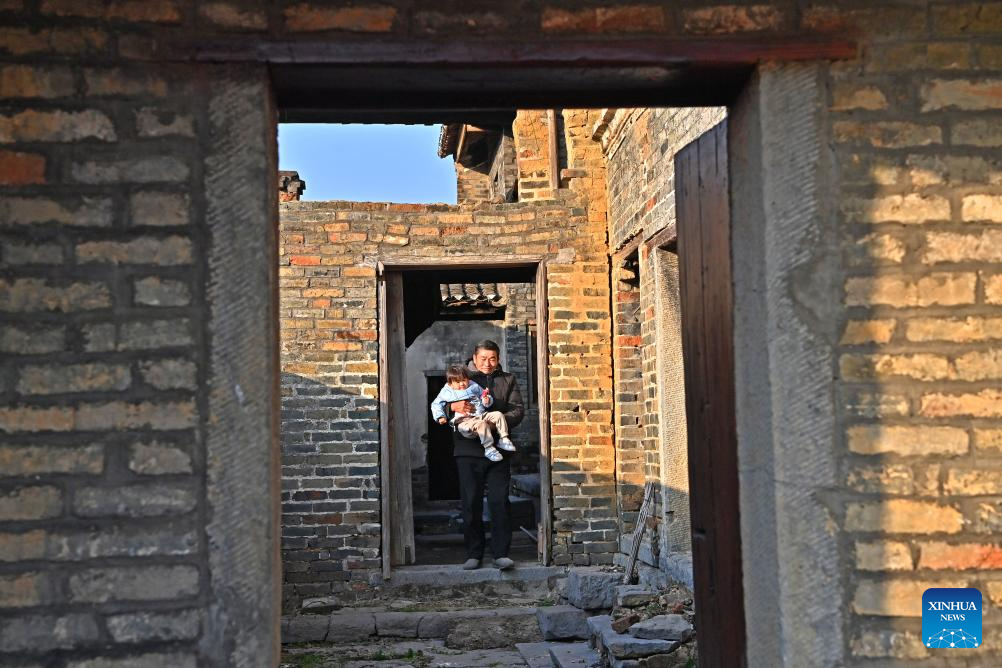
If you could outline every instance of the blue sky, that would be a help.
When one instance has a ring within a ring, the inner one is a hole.
[[[299,124],[279,124],[279,165],[281,170],[297,170],[306,184],[303,200],[326,200],[385,201],[419,203],[456,203],[455,173],[451,157],[440,159],[437,154],[440,126]]]

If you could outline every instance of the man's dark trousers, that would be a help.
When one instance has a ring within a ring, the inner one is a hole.
[[[483,491],[486,483],[488,504],[491,522],[491,551],[494,559],[508,556],[511,542],[510,507],[508,494],[510,483],[510,461],[492,462],[485,457],[460,457],[455,458],[460,486],[464,537],[467,559],[482,559],[484,555],[485,535],[483,520]]]

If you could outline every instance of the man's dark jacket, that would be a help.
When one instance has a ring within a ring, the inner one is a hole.
[[[470,380],[489,390],[494,402],[486,411],[501,411],[505,416],[510,429],[514,429],[524,418],[524,406],[522,397],[514,375],[503,371],[499,365],[489,376],[480,371],[470,362],[468,366]],[[454,433],[454,457],[484,457],[484,450],[477,438],[470,439],[463,437],[458,431]],[[507,456],[513,453],[502,451]]]

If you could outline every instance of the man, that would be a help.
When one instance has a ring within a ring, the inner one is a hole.
[[[510,483],[510,453],[504,452],[503,460],[495,462],[484,457],[484,451],[478,440],[463,437],[457,430],[454,434],[454,455],[458,472],[464,528],[464,540],[467,558],[462,569],[471,570],[480,566],[485,546],[485,532],[482,518],[484,490],[486,486],[491,525],[491,549],[495,567],[504,570],[515,564],[508,556],[511,542],[510,507],[508,495]],[[514,375],[503,371],[499,362],[500,348],[494,341],[484,340],[476,344],[473,356],[468,365],[470,380],[487,389],[493,399],[492,409],[503,413],[510,428],[515,428],[524,418],[523,400]],[[451,410],[472,413],[473,407],[466,402],[460,401],[450,404]]]

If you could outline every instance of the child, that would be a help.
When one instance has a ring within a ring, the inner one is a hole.
[[[497,448],[508,451],[515,451],[516,447],[510,439],[507,422],[503,413],[496,411],[485,411],[494,402],[488,390],[471,381],[467,370],[462,364],[449,366],[446,373],[447,382],[431,404],[432,415],[440,425],[448,422],[445,412],[446,405],[459,401],[469,401],[474,407],[474,415],[456,412],[451,422],[454,428],[466,437],[478,436],[484,449],[485,457],[494,462],[502,461],[503,457]],[[499,436],[496,449],[491,429],[492,425],[496,427]]]

